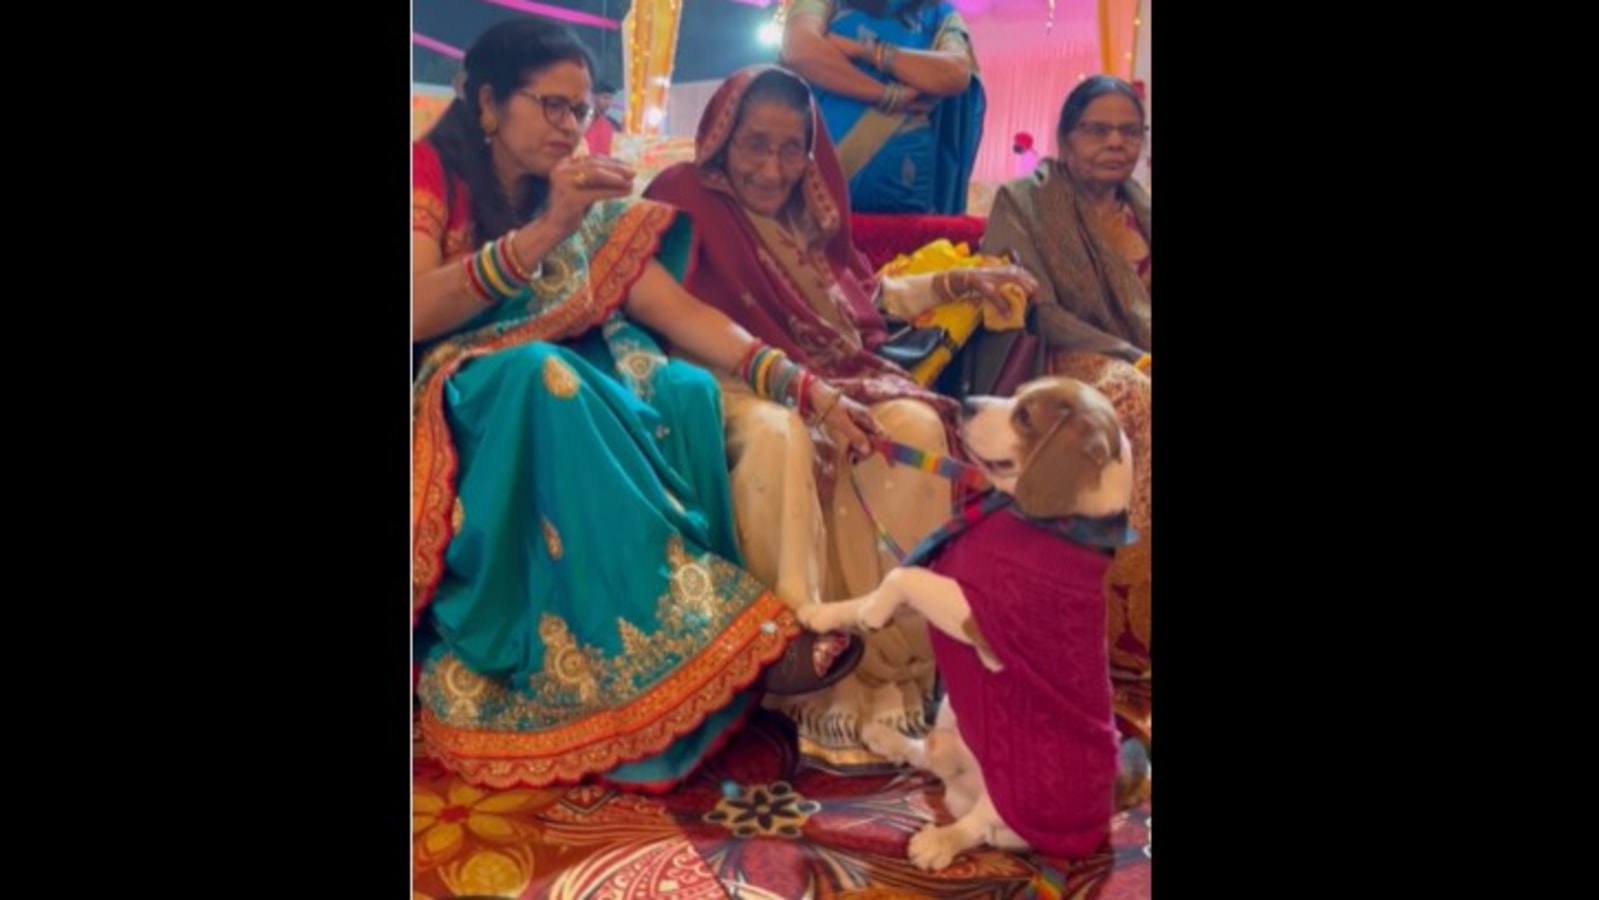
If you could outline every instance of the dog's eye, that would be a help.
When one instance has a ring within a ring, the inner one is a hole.
[[[1031,428],[1031,419],[1028,404],[1021,403],[1016,406],[1013,417],[1016,424],[1023,428]]]

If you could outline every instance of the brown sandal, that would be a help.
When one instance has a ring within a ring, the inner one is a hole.
[[[812,693],[837,683],[856,669],[864,653],[864,642],[858,637],[838,632],[826,634],[805,631],[788,643],[783,655],[766,669],[759,683],[768,693],[784,695]]]

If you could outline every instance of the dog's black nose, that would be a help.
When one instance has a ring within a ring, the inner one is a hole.
[[[973,398],[966,398],[961,401],[960,408],[960,413],[962,420],[969,419],[977,415],[981,408],[979,403]]]

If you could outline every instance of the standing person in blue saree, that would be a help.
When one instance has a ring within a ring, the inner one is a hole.
[[[783,45],[783,61],[812,84],[827,128],[848,181],[851,209],[868,213],[961,214],[966,210],[967,192],[980,139],[986,103],[967,29],[959,13],[948,0],[794,0],[789,10]]]
[[[413,621],[423,742],[428,753],[468,783],[498,788],[571,783],[593,778],[638,789],[664,790],[679,782],[729,737],[757,701],[757,689],[809,693],[842,678],[859,658],[859,644],[800,631],[787,607],[743,569],[735,532],[718,386],[707,370],[666,357],[655,335],[800,412],[864,454],[878,431],[868,411],[678,286],[689,248],[688,220],[666,205],[630,199],[633,171],[615,160],[574,157],[593,109],[590,56],[568,29],[537,19],[515,19],[489,29],[466,54],[463,92],[413,151],[413,342],[423,354],[413,382]]]

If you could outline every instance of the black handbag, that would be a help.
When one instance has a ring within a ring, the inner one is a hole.
[[[877,354],[910,372],[928,358],[941,346],[949,349],[952,355],[959,348],[952,339],[947,329],[935,326],[924,328],[907,326],[892,334],[877,350]]]

